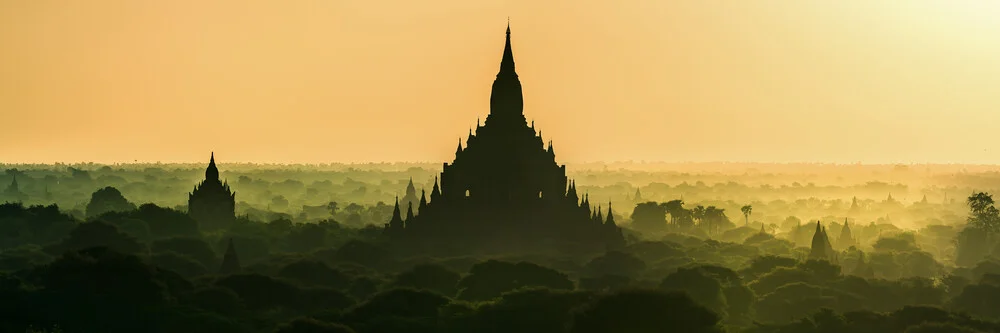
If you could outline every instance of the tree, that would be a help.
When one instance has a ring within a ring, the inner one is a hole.
[[[749,225],[749,216],[751,215],[752,211],[752,206],[750,205],[745,205],[741,207],[741,211],[745,217],[745,225]]]
[[[632,223],[633,227],[639,230],[656,232],[663,231],[666,226],[666,217],[667,211],[665,206],[652,202],[638,203],[632,213]]]
[[[565,332],[566,323],[572,319],[573,309],[587,303],[593,299],[595,293],[576,291],[556,291],[545,288],[526,288],[504,294],[497,301],[480,303],[477,310],[477,315],[470,321],[468,327],[461,327],[450,332],[505,333],[544,333]]]
[[[660,284],[660,288],[666,291],[675,291],[684,293],[697,303],[713,311],[721,317],[724,317],[727,305],[727,301],[723,290],[723,286],[721,282],[710,274],[699,267],[682,268],[682,267],[662,280]]]
[[[586,269],[594,276],[610,275],[631,276],[635,276],[646,268],[645,262],[630,253],[626,253],[618,251],[609,251],[603,255],[593,259],[586,265]]]
[[[293,307],[299,300],[300,289],[283,280],[278,280],[267,276],[256,274],[237,274],[227,276],[215,281],[215,285],[226,288],[235,292],[249,309],[262,310],[284,306],[289,307]]]
[[[275,332],[278,333],[354,333],[355,331],[349,327],[339,324],[323,322],[315,319],[302,317],[304,318],[297,318],[280,326]]]
[[[68,251],[74,251],[81,250],[93,247],[106,247],[119,252],[132,254],[141,252],[145,250],[145,246],[132,237],[126,234],[121,232],[114,226],[101,221],[95,221],[80,224],[70,232],[69,236],[59,243],[45,250],[56,255]]]
[[[365,302],[358,305],[343,315],[345,323],[363,332],[403,332],[424,333],[443,332],[443,321],[438,318],[443,308],[450,303],[450,299],[433,292],[408,289],[393,289],[375,295]]]
[[[304,260],[306,259],[293,262],[281,268],[277,274],[279,277],[286,278],[311,286],[322,286],[340,290],[348,288],[351,281],[350,277],[339,270],[328,266],[322,262],[313,260]]]
[[[338,203],[334,201],[330,201],[326,206],[327,209],[331,212],[331,216],[336,216],[336,214],[339,209],[339,205]]]
[[[691,216],[693,220],[700,224],[702,223],[705,217],[706,213],[706,209],[703,205],[698,205],[692,209],[691,212]]]
[[[301,223],[293,226],[286,237],[289,246],[292,250],[300,252],[307,252],[323,246],[326,242],[327,230],[318,224],[314,223]]]
[[[158,240],[152,242],[151,250],[155,253],[159,253],[172,252],[189,257],[200,263],[205,267],[215,267],[218,263],[217,255],[205,241],[199,238],[189,237],[176,237]]]
[[[701,220],[706,226],[709,236],[717,229],[721,229],[722,225],[728,222],[728,218],[725,214],[725,209],[718,208],[714,206],[707,206],[701,213]]]
[[[671,218],[670,223],[672,224],[676,224],[677,220],[683,216],[687,211],[683,206],[683,200],[672,200],[665,203],[661,204],[665,210],[668,215],[669,213]]]
[[[185,236],[196,237],[200,236],[198,224],[191,216],[181,211],[160,207],[154,204],[148,203],[142,205],[134,212],[130,213],[131,217],[144,221],[147,225],[150,233],[155,237],[176,236]]]
[[[155,314],[170,302],[174,282],[166,273],[144,263],[138,257],[122,254],[106,248],[90,248],[82,251],[66,253],[60,258],[45,266],[36,267],[32,274],[36,280],[35,284],[43,288],[46,295],[41,301],[45,320],[53,320],[69,332],[152,332],[163,323]]]
[[[118,189],[109,186],[93,192],[90,200],[86,207],[86,216],[90,218],[98,216],[107,212],[115,211],[122,212],[135,210],[136,206],[127,200]]]
[[[994,233],[1000,230],[1000,211],[994,205],[994,201],[991,194],[980,192],[972,195],[967,199],[967,203],[970,209],[970,214],[968,218],[968,224],[988,233]]]
[[[586,306],[574,316],[569,333],[616,333],[620,332],[641,333],[679,332],[694,333],[719,333],[724,332],[719,323],[719,317],[711,311],[699,305],[683,293],[671,293],[655,291],[633,290],[619,292],[604,296]]]
[[[399,274],[395,278],[393,285],[401,287],[408,287],[420,290],[430,290],[450,297],[455,295],[456,291],[456,287],[461,276],[457,273],[441,265],[435,264],[421,264]]]
[[[572,281],[563,273],[528,262],[512,263],[494,260],[475,264],[471,269],[470,273],[459,282],[459,299],[474,301],[487,301],[499,296],[503,293],[525,287],[545,287],[553,289],[572,290],[574,286]]]

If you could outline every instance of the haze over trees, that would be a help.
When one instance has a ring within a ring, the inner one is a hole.
[[[876,175],[895,174],[900,183],[877,183],[848,166],[830,170],[825,185],[796,185],[798,174],[773,171],[772,184],[744,185],[743,172],[734,172],[713,186],[703,182],[719,175],[662,171],[575,169],[576,191],[590,198],[613,198],[615,221],[625,229],[625,247],[567,255],[557,250],[477,255],[437,256],[393,245],[383,234],[383,225],[392,218],[394,193],[406,193],[412,176],[419,210],[421,187],[434,184],[431,169],[417,165],[289,167],[221,164],[220,178],[238,179],[231,185],[238,198],[231,225],[206,229],[186,211],[187,192],[205,173],[187,166],[15,166],[19,193],[27,197],[0,205],[0,276],[6,282],[6,331],[117,331],[309,332],[599,332],[683,330],[694,332],[933,332],[997,332],[1000,262],[996,261],[998,213],[991,192],[973,191],[975,183],[1000,184],[985,174],[968,176],[969,181],[886,166]],[[930,177],[940,184],[911,187],[906,182]],[[293,199],[283,209],[270,204],[277,194]],[[642,202],[629,201],[639,189]],[[295,211],[291,202],[309,203]],[[735,222],[728,212],[740,211]]]

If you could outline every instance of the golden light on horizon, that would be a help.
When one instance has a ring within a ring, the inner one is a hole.
[[[507,16],[511,17],[514,55],[524,91],[525,113],[555,145],[559,162],[610,160],[721,161],[941,162],[1000,163],[1000,153],[992,148],[1000,129],[1000,4],[988,1],[828,2],[736,2],[680,1],[646,2],[558,1],[297,1],[277,3],[268,1],[74,2],[44,0],[0,2],[0,105],[6,125],[0,131],[0,163],[71,161],[203,161],[213,149],[225,161],[291,162],[414,161],[450,161],[456,140],[488,112],[490,84],[498,68]]]

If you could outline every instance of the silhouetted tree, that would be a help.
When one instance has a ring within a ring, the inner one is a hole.
[[[617,333],[622,332],[641,333],[679,332],[698,333],[719,333],[724,332],[719,323],[719,317],[709,310],[697,304],[684,294],[637,290],[620,292],[601,297],[583,309],[575,315],[569,333]]]
[[[741,207],[741,211],[742,213],[745,217],[745,225],[749,225],[749,216],[751,215],[752,211],[752,206],[750,205],[745,205]]]
[[[70,232],[67,238],[59,243],[52,246],[46,250],[51,253],[56,254],[68,251],[76,251],[94,247],[106,247],[118,252],[131,254],[145,252],[145,246],[132,237],[121,232],[114,226],[101,221],[94,221],[80,224]]]
[[[122,212],[131,211],[136,209],[135,205],[129,202],[118,189],[109,186],[98,190],[93,193],[89,202],[86,207],[86,216],[89,218],[95,217],[108,212]]]
[[[414,267],[397,275],[393,282],[394,286],[428,290],[436,292],[448,296],[454,296],[456,293],[456,287],[461,276],[457,273],[443,266],[435,264],[421,264]]]
[[[218,258],[210,246],[203,240],[199,238],[189,237],[174,237],[154,241],[151,245],[152,252],[157,253],[172,252],[189,257],[200,263],[205,267],[215,267],[218,263]]]
[[[230,237],[228,244],[227,249],[225,253],[219,270],[220,274],[231,274],[240,272],[242,268],[232,239]]]
[[[278,276],[296,281],[307,285],[328,287],[340,290],[347,289],[351,282],[350,277],[346,274],[337,269],[332,268],[321,262],[312,260],[299,260],[282,267],[277,274]]]
[[[659,232],[664,230],[666,226],[666,216],[667,212],[665,207],[654,202],[647,202],[637,204],[632,213],[632,227],[638,230],[647,231]]]
[[[566,275],[557,271],[530,263],[524,262],[516,264],[493,260],[480,263],[473,266],[469,274],[459,281],[459,299],[474,301],[482,301],[489,300],[501,295],[502,293],[524,287],[544,287],[555,289],[569,290],[573,289],[573,284]]]
[[[310,318],[297,318],[289,322],[281,325],[274,333],[355,333],[355,331],[349,327],[344,325],[324,322]]]
[[[646,264],[634,255],[618,251],[609,251],[604,254],[591,260],[586,266],[587,271],[594,276],[607,275],[612,275],[635,276],[646,268]]]

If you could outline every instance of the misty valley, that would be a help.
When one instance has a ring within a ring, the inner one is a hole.
[[[525,244],[526,235],[497,236],[497,241],[519,246],[474,246],[459,239],[475,235],[476,220],[461,230],[434,230],[421,237],[464,246],[430,246],[391,236],[390,220],[419,223],[417,216],[431,214],[430,190],[440,184],[433,164],[273,165],[216,163],[211,164],[146,164],[8,165],[0,179],[4,204],[0,208],[0,267],[4,293],[3,330],[15,332],[203,331],[208,332],[750,332],[994,332],[1000,329],[1000,254],[994,234],[1000,222],[992,197],[981,190],[1000,188],[1000,177],[992,167],[951,165],[867,165],[695,163],[685,164],[622,163],[570,165],[570,187],[593,214],[620,225],[624,242],[600,248],[567,246],[552,236]],[[230,219],[195,214],[192,205],[225,205],[226,197],[201,196],[214,176],[232,193]]]

